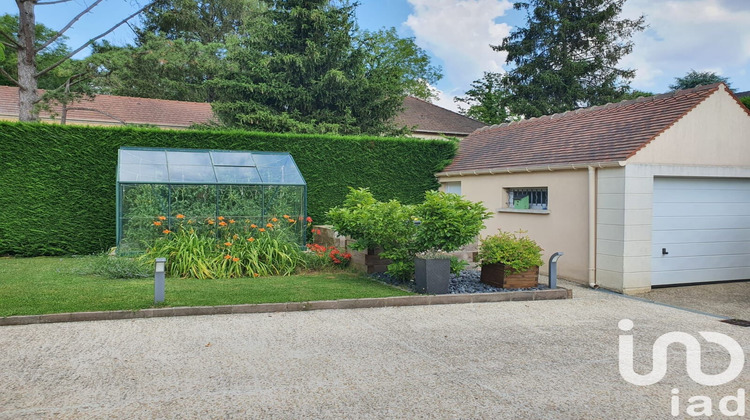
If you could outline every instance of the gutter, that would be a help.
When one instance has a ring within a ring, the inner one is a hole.
[[[478,175],[494,175],[527,172],[548,172],[560,170],[574,170],[590,168],[602,168],[621,167],[625,166],[626,161],[611,161],[607,162],[581,163],[569,163],[529,166],[502,167],[498,168],[471,170],[448,171],[437,173],[436,177],[480,176]]]
[[[598,288],[596,280],[596,233],[597,221],[596,217],[597,179],[597,168],[590,166],[588,168],[588,274],[589,286],[592,288]]]

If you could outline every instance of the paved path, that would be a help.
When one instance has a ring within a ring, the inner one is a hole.
[[[750,281],[739,282],[719,283],[653,289],[647,293],[636,295],[645,299],[713,314],[750,321]]]
[[[658,384],[642,388],[625,382],[618,373],[618,322],[625,317],[635,322],[636,369],[643,374],[651,368],[651,345],[659,335],[676,329],[696,335],[698,331],[718,331],[729,335],[750,351],[750,329],[720,323],[714,318],[624,297],[579,288],[571,301],[517,302],[263,314],[207,316],[0,327],[0,419],[43,418],[417,418],[639,419],[670,418],[671,389],[678,388],[683,418],[689,397],[700,394],[712,398],[716,415],[721,397],[750,389],[750,356],[740,377],[725,385],[707,388],[692,382],[685,372],[685,352],[679,345],[671,348],[668,375]],[[724,351],[699,339],[704,344],[703,369],[708,373],[722,371],[730,359]]]

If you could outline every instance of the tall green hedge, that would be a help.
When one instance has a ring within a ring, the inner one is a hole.
[[[383,200],[394,198],[405,203],[421,202],[425,191],[436,188],[435,172],[441,170],[454,156],[457,147],[454,142],[372,137],[345,137],[325,135],[302,135],[231,131],[167,130],[121,127],[112,128],[0,122],[0,255],[8,254],[20,256],[86,254],[103,251],[115,244],[115,205],[117,150],[124,146],[270,151],[284,151],[292,154],[308,185],[308,211],[316,222],[324,221],[326,210],[341,203],[350,187],[369,187],[376,197]]]

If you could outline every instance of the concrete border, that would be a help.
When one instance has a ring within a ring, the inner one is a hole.
[[[249,304],[212,306],[153,308],[137,310],[126,310],[95,312],[61,313],[53,314],[0,317],[0,326],[108,320],[123,320],[128,319],[229,314],[269,313],[332,309],[350,309],[431,305],[543,300],[572,299],[572,289],[558,288],[556,289],[487,293],[403,296],[379,298],[348,299],[300,302]]]

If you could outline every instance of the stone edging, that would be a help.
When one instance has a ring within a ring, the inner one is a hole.
[[[113,320],[183,316],[288,312],[327,309],[349,309],[429,305],[512,301],[555,300],[572,298],[572,290],[563,288],[542,290],[488,293],[408,296],[299,302],[252,304],[141,309],[135,311],[127,310],[96,312],[86,312],[0,317],[0,326],[21,325],[48,323]]]

